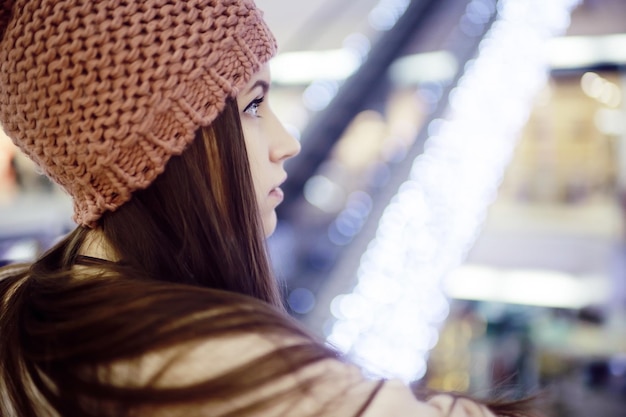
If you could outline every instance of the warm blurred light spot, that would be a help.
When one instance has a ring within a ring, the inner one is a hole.
[[[602,90],[602,79],[597,73],[593,72],[586,72],[581,78],[581,86],[584,93],[593,98],[598,98]]]
[[[448,372],[442,377],[441,384],[441,389],[445,391],[449,391],[462,392],[466,391],[469,387],[470,381],[470,377],[468,372]]]
[[[581,78],[581,88],[586,95],[597,100],[597,101],[610,107],[616,108],[622,103],[622,92],[619,86],[612,82],[607,80],[596,73],[592,72],[586,72]]]
[[[382,114],[372,110],[367,110],[358,114],[350,124],[343,135],[334,147],[333,156],[349,170],[358,171],[362,170],[369,166],[376,161],[387,133],[387,126]]]

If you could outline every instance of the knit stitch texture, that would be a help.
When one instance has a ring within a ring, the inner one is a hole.
[[[133,191],[147,187],[164,169],[169,158],[180,153],[193,139],[198,128],[209,125],[223,108],[228,97],[234,97],[256,71],[276,52],[276,42],[252,0],[18,0],[0,2],[0,122],[8,136],[53,180],[62,186],[73,198],[75,222],[93,228],[104,212],[114,210],[130,199]]]

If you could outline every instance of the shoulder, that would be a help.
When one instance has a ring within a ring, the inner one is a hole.
[[[155,416],[212,415],[231,415],[294,416],[353,415],[375,385],[364,380],[358,369],[337,360],[325,353],[325,348],[308,339],[282,334],[248,332],[209,338],[179,345],[146,354],[134,362],[118,362],[113,366],[111,375],[125,386],[149,386],[158,390],[189,390],[200,394],[189,401],[165,406],[145,406],[137,415]],[[345,400],[354,394],[353,400]],[[329,410],[333,410],[332,414],[324,414]]]
[[[441,417],[445,415],[439,407],[416,400],[409,388],[399,381],[380,381],[366,378],[359,368],[331,356],[311,355],[312,350],[327,348],[300,337],[249,332],[220,338],[207,339],[151,353],[129,368],[125,363],[117,363],[116,376],[133,379],[141,375],[141,384],[149,382],[157,389],[185,389],[190,387],[201,392],[200,401],[193,401],[165,407],[146,407],[136,415],[164,416],[199,415],[232,415],[320,417],[342,416],[387,417],[415,416],[424,417]],[[249,414],[242,410],[258,410]]]
[[[425,417],[494,417],[488,410],[472,401],[439,396],[428,402],[418,401],[407,385],[397,380],[385,381],[366,377],[359,368],[343,360],[333,351],[306,334],[288,330],[289,326],[275,328],[270,326],[258,331],[250,327],[241,332],[229,332],[218,337],[207,337],[169,347],[143,356],[137,365],[141,372],[133,372],[160,389],[178,389],[195,386],[202,392],[201,401],[192,403],[194,412],[200,410],[208,415],[222,414],[247,415],[237,410],[247,410],[259,407],[259,412],[248,415],[312,417],[350,416],[371,417],[402,417],[406,416]],[[190,409],[183,412],[172,412],[171,415],[189,415]],[[145,415],[160,416],[158,412],[152,411]]]
[[[175,405],[147,405],[136,415],[167,416],[230,414],[234,415],[291,416],[401,416],[406,410],[417,410],[416,416],[427,417],[439,416],[436,409],[415,399],[407,387],[397,383],[384,383],[366,378],[357,367],[339,359],[339,355],[313,338],[287,315],[257,300],[213,290],[195,290],[173,286],[167,291],[157,291],[160,309],[156,310],[149,308],[140,313],[145,319],[152,315],[163,317],[157,320],[178,333],[188,335],[191,328],[197,337],[169,339],[167,343],[156,343],[154,348],[131,360],[118,360],[111,365],[108,374],[116,386],[149,387],[158,391],[181,390],[190,393],[188,399]],[[191,311],[182,306],[185,299],[185,305],[204,305],[201,310]],[[153,290],[146,289],[143,301],[151,299]],[[258,410],[251,414],[242,410]]]

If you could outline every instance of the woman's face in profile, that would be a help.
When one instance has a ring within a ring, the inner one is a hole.
[[[266,237],[272,234],[276,226],[276,215],[275,208],[283,201],[283,193],[279,186],[285,181],[287,175],[284,169],[284,162],[298,153],[301,145],[287,132],[270,107],[267,99],[271,80],[269,67],[266,63],[250,80],[237,97],[237,101],[253,180],[257,203],[264,232]]]

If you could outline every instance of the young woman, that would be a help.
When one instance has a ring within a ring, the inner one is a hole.
[[[78,228],[31,265],[11,265],[0,272],[0,415],[8,417],[65,416],[408,416],[431,417],[494,416],[486,407],[468,399],[443,394],[419,400],[400,382],[369,380],[305,332],[285,314],[265,255],[264,238],[276,228],[275,207],[282,201],[281,183],[285,180],[284,161],[298,153],[299,144],[287,134],[267,104],[270,80],[267,62],[275,52],[275,42],[252,0],[9,0],[0,4],[0,119],[8,136],[72,197]],[[523,405],[509,404],[492,408],[499,415],[522,415]]]

